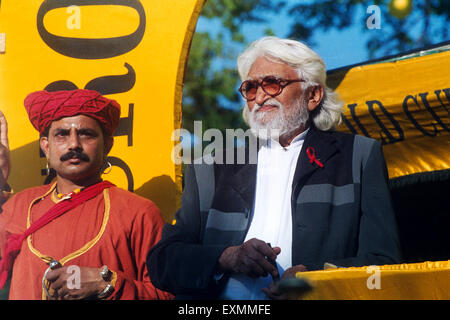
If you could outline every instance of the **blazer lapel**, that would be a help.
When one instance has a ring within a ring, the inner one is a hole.
[[[296,195],[298,190],[304,185],[308,177],[312,175],[317,170],[321,169],[319,165],[314,161],[312,160],[307,151],[310,147],[310,155],[313,155],[325,168],[326,164],[326,161],[339,151],[336,145],[334,137],[317,129],[312,124],[306,137],[298,159],[293,181],[293,190]]]

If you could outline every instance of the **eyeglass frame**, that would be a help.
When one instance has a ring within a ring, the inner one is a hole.
[[[244,83],[253,82],[257,82],[256,88],[256,92],[260,86],[264,92],[268,95],[272,97],[274,97],[280,95],[283,91],[285,87],[292,83],[299,82],[306,82],[306,80],[304,79],[284,79],[273,76],[266,76],[259,80],[246,80],[242,82],[238,90],[242,96],[242,97],[248,101],[254,101],[256,98],[256,93],[254,98],[253,99],[249,99],[245,96],[243,92],[243,87]],[[262,85],[262,84],[266,78],[271,78],[276,80],[278,85],[279,85],[280,89],[276,94],[270,94],[266,91]],[[282,82],[286,82],[283,86]]]

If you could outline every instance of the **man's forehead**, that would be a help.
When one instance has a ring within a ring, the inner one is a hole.
[[[289,65],[285,63],[279,61],[275,61],[266,57],[262,56],[262,57],[257,58],[251,67],[248,74],[247,79],[263,78],[267,76],[283,77],[290,76],[294,76],[297,74],[296,70]]]
[[[84,115],[75,115],[77,116],[65,117],[56,120],[51,123],[50,128],[51,129],[61,128],[64,129],[77,128],[77,129],[81,128],[85,128],[96,129],[101,130],[101,127],[97,120],[88,116]]]

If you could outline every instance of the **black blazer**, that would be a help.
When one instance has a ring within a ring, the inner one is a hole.
[[[292,259],[293,265],[303,264],[310,270],[323,269],[324,263],[328,262],[342,267],[401,263],[396,222],[387,185],[387,171],[380,143],[375,140],[360,136],[336,132],[325,132],[311,127],[305,139],[295,170],[291,199],[293,224]],[[176,223],[172,225],[165,225],[161,241],[149,252],[147,264],[151,280],[156,287],[176,294],[203,295],[213,298],[220,292],[226,277],[220,282],[215,281],[214,274],[218,259],[226,247],[242,243],[249,228],[255,193],[256,175],[256,164],[203,164],[188,166],[185,173],[185,186],[182,197],[182,206],[175,215]],[[324,167],[311,160],[306,151],[310,146],[314,149],[316,158]]]

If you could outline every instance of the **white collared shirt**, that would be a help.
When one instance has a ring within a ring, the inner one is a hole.
[[[244,241],[256,238],[270,243],[272,247],[280,247],[281,251],[276,260],[280,276],[288,268],[292,266],[292,212],[291,203],[292,185],[298,158],[307,132],[306,130],[294,138],[290,145],[286,147],[281,146],[278,142],[271,140],[258,151],[258,158],[256,188],[255,200],[252,220],[247,234]],[[254,279],[241,275],[231,276],[222,295],[223,299],[266,299],[265,294],[260,290],[268,286],[272,280],[270,276],[263,278]]]

